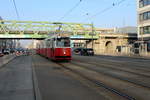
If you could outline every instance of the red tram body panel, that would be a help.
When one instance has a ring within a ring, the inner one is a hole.
[[[71,48],[55,48],[54,53],[53,59],[60,60],[64,60],[62,59],[67,60],[71,60]]]
[[[43,41],[37,49],[37,54],[41,55],[47,58],[54,60],[60,60],[58,61],[63,60],[68,60],[68,61],[72,59],[70,43],[70,39],[69,37],[65,37],[55,36],[56,37],[49,38],[44,41],[44,44]]]

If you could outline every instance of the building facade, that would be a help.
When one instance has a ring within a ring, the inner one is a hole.
[[[138,52],[139,50],[139,54],[144,55],[150,55],[150,0],[137,0],[137,12],[138,16],[137,20],[138,26],[138,40],[136,44],[137,44],[137,48],[139,49]]]
[[[138,36],[139,40],[148,41],[150,40],[150,0],[137,0],[138,4],[137,2],[137,6],[138,20]]]
[[[126,55],[133,53],[133,51],[131,51],[132,46],[133,42],[137,40],[137,34],[131,34],[123,33],[125,34],[117,33],[108,34],[104,33],[100,33],[99,35],[99,39],[95,40],[94,39],[94,43],[93,47],[96,55],[97,54],[101,54],[112,55],[120,54],[124,55],[128,54]],[[86,46],[89,48],[91,48],[92,47],[92,43],[91,42]]]

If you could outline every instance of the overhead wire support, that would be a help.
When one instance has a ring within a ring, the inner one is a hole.
[[[20,18],[17,8],[15,0],[12,0],[14,5],[15,10],[16,12],[17,18],[19,21]]]
[[[59,21],[62,20],[68,15],[75,9],[79,6],[82,1],[83,0],[80,0],[76,5],[67,12],[63,15],[65,16],[62,16],[59,20]]]

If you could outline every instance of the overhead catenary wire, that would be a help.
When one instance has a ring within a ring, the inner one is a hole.
[[[18,12],[15,0],[12,0],[15,10],[17,17],[18,21],[20,19],[19,12]]]
[[[64,14],[59,20],[59,21],[62,20],[67,16],[75,9],[79,6],[82,1],[83,0],[80,0],[76,5]]]
[[[122,0],[117,3],[115,4],[118,5],[119,5],[125,1],[127,0]]]
[[[114,8],[114,7],[119,5],[125,1],[127,0],[120,0],[120,1],[116,3],[112,3],[109,7],[107,7],[100,11],[89,17],[88,19],[94,18],[95,17],[113,8]],[[85,20],[87,20],[86,18]]]

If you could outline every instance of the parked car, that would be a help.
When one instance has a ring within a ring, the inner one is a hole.
[[[85,54],[89,56],[94,56],[94,50],[91,48],[87,48],[85,49],[86,53]]]
[[[15,51],[15,49],[11,48],[10,51],[10,53],[14,53]]]
[[[1,52],[3,51],[0,51],[0,57],[4,56],[5,55]]]
[[[10,54],[10,49],[4,49],[3,54],[6,55]]]
[[[85,55],[89,56],[93,56],[94,54],[94,50],[91,48],[84,48],[81,53],[81,55],[84,55],[87,56]]]
[[[76,48],[73,50],[74,54],[82,55],[81,54],[84,48]]]
[[[82,55],[87,56],[93,56],[94,54],[94,50],[91,48],[77,48],[75,49],[74,50],[74,54]]]

